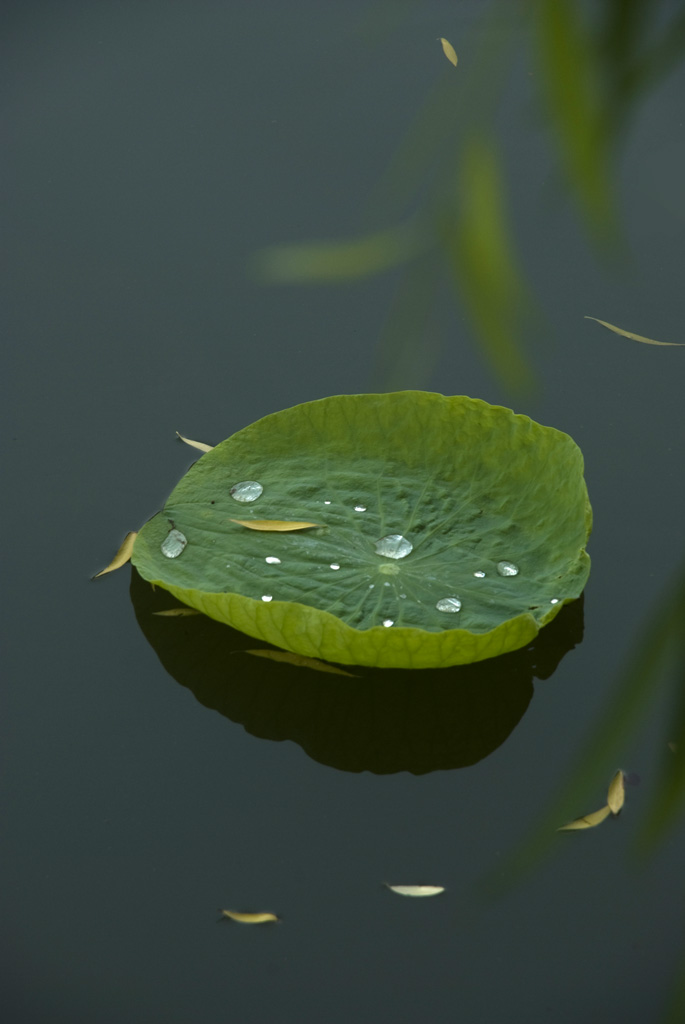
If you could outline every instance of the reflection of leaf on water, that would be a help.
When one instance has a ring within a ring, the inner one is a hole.
[[[637,334],[627,331],[598,318],[585,315],[585,319],[593,320],[613,332],[629,339],[655,346],[683,346],[685,343],[669,342],[664,342],[653,340]]]
[[[296,742],[312,759],[344,771],[384,774],[407,771],[417,774],[475,764],[503,743],[523,716],[533,695],[533,679],[550,679],[562,657],[583,639],[583,597],[565,607],[526,649],[489,661],[455,669],[429,670],[359,669],[357,679],[332,674],[325,677],[279,659],[278,664],[263,657],[244,659],[237,654],[253,648],[255,640],[205,616],[172,621],[152,615],[155,610],[168,608],[169,594],[152,588],[134,571],[131,578],[131,597],[140,629],[171,676],[190,690],[201,704],[240,724],[252,735],[272,740]]]
[[[292,665],[296,667],[309,669],[321,672],[345,676],[349,678],[358,678],[356,675],[337,666],[318,659],[296,654],[292,652],[269,648],[267,649],[248,649],[243,652],[252,656],[261,657],[273,661]]]

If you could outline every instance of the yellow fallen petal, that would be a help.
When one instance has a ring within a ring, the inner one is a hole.
[[[305,656],[286,651],[266,649],[252,649],[244,651],[247,654],[264,658],[277,662],[282,662],[327,673],[336,674],[354,678],[358,678],[357,676],[318,659]]]
[[[208,452],[212,450],[214,446],[211,446],[202,442],[192,440],[187,438],[183,436],[176,430],[176,434],[179,439],[188,445],[200,450],[204,452]]]
[[[421,897],[432,896],[445,892],[444,887],[427,885],[388,885],[386,886],[392,891],[398,894],[413,897]]]
[[[94,579],[113,571],[121,567],[129,561],[132,551],[134,542],[137,535],[137,531],[133,531],[127,533],[122,543],[112,561],[102,570],[92,577]]]
[[[613,332],[629,339],[650,345],[661,346],[670,346],[682,347],[685,343],[681,343],[663,342],[647,338],[631,332],[622,329],[609,323],[597,318],[589,316],[585,316],[586,319],[592,319]]]
[[[301,521],[259,520],[247,520],[231,519],[230,521],[238,524],[252,530],[270,532],[288,532],[317,527],[321,525],[316,523]]]
[[[197,609],[186,607],[177,607],[169,609],[153,612],[154,615],[162,617],[184,617],[198,615],[202,613]]]
[[[565,831],[587,829],[597,826],[607,818],[611,812],[611,808],[607,805],[601,809],[579,818],[557,829],[559,831]]]
[[[256,924],[278,922],[279,918],[275,915],[271,913],[247,913],[239,912],[223,909],[221,912],[223,916],[230,919],[241,923]]]
[[[612,779],[609,787],[607,800],[609,808],[613,814],[618,814],[624,805],[625,797],[624,774],[620,769]]]
[[[447,58],[456,68],[458,59],[456,52],[450,42],[446,39],[441,37],[440,40],[444,54]]]

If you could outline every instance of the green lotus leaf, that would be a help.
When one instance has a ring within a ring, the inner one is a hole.
[[[581,595],[591,566],[584,548],[592,526],[581,452],[569,436],[502,407],[465,397],[409,391],[392,394],[338,396],[308,403],[267,416],[233,435],[198,460],[175,488],[164,507],[137,535],[131,559],[141,576],[215,619],[286,650],[343,664],[401,668],[435,668],[478,661],[523,647],[570,601]],[[239,522],[252,519],[321,524],[301,531],[281,532],[248,529]]]

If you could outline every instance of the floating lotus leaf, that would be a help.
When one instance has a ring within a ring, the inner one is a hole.
[[[479,400],[412,391],[381,395],[336,396],[271,414],[240,431],[200,458],[175,488],[164,507],[137,535],[131,560],[143,577],[213,618],[296,654],[342,663],[401,668],[433,668],[474,662],[523,647],[586,585],[590,563],[585,548],[592,524],[580,450],[568,435]],[[235,519],[306,521],[322,525],[300,532],[266,532],[244,529]]]

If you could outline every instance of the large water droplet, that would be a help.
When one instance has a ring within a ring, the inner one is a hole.
[[[271,602],[273,598],[272,599],[272,595],[262,595],[261,600],[264,602]]]
[[[243,503],[252,502],[259,498],[263,492],[263,487],[259,482],[253,481],[243,481],[238,483],[231,488],[229,493],[234,500]]]
[[[391,627],[394,623],[395,622],[391,619],[384,619],[382,625],[385,627]]]
[[[517,575],[519,572],[518,566],[511,562],[507,561],[500,561],[497,565],[497,570],[498,574],[504,577],[509,577]]]
[[[161,550],[164,555],[169,558],[175,558],[179,556],[185,548],[187,543],[187,539],[179,530],[172,528],[167,535],[161,544]]]
[[[338,570],[340,569],[340,565],[336,563],[332,563],[331,562],[330,567],[332,570]]]
[[[265,559],[266,563],[271,564],[281,564],[281,561],[278,557],[274,556],[267,556]]]
[[[380,539],[376,542],[375,549],[376,553],[388,558],[399,559],[407,556],[413,549],[413,545],[408,539],[401,535],[397,534],[391,534]]]
[[[477,578],[485,578],[486,574],[484,571],[477,571],[473,573],[473,576]]]
[[[448,597],[440,600],[436,603],[436,609],[442,612],[455,613],[460,612],[463,603],[457,598],[453,597]]]
[[[367,506],[360,504],[354,506],[354,510],[358,512],[363,512],[367,510]]]

